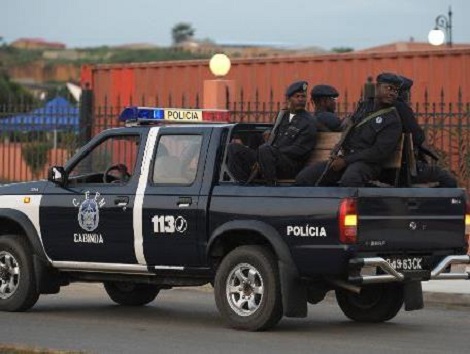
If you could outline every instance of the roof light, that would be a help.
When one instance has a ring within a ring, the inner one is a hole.
[[[223,110],[213,110],[191,109],[158,108],[146,107],[138,107],[134,106],[132,107],[128,107],[123,110],[119,117],[120,121],[128,123],[148,123],[158,121],[185,122],[216,121],[220,122],[222,121],[227,122],[229,118],[229,111]]]

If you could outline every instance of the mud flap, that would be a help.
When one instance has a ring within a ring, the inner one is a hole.
[[[33,260],[37,291],[41,294],[54,294],[60,292],[60,281],[59,272],[49,266],[46,262],[36,255],[33,255]]]
[[[408,281],[404,283],[404,295],[405,311],[409,311],[423,309],[424,307],[422,287],[421,281]]]
[[[306,286],[301,284],[297,270],[291,266],[279,260],[279,270],[281,290],[282,297],[283,311],[284,316],[289,317],[303,318],[307,316],[307,290]]]

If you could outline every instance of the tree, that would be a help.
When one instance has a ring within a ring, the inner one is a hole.
[[[335,47],[331,49],[332,52],[339,53],[343,53],[350,52],[354,51],[354,48],[348,47]]]
[[[175,25],[172,29],[172,36],[173,42],[174,44],[178,44],[189,40],[193,38],[195,31],[190,23],[182,22],[180,22]]]
[[[14,103],[21,102],[25,104],[32,104],[34,101],[34,97],[24,87],[17,83],[11,81],[8,75],[0,68],[0,105],[10,103]]]

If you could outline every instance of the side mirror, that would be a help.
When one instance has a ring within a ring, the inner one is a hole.
[[[48,181],[52,182],[58,185],[63,186],[65,185],[67,179],[65,169],[61,166],[53,166],[49,168],[48,173]]]

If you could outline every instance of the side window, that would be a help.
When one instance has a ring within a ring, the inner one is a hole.
[[[160,183],[169,184],[179,184],[188,185],[193,183],[196,177],[197,170],[202,143],[202,135],[163,135],[159,140],[157,147],[152,181],[156,184]]]
[[[139,147],[140,139],[140,135],[116,135],[107,138],[96,146],[69,171],[69,179],[71,183],[79,184],[80,183],[115,183],[124,184],[128,182],[134,173]]]

